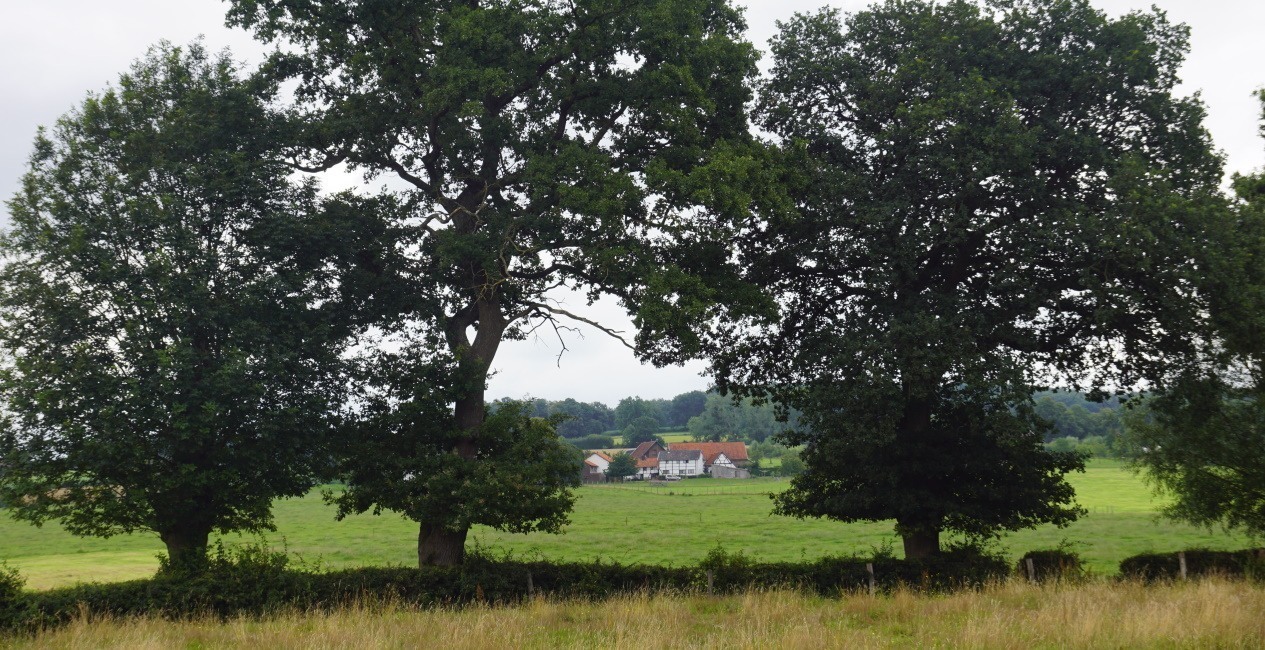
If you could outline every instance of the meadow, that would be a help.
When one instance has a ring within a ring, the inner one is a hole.
[[[692,442],[693,438],[692,434],[687,431],[682,431],[678,432],[669,432],[657,434],[665,443]],[[612,436],[618,448],[611,451],[627,448],[621,435],[616,434]]]
[[[868,553],[887,547],[901,549],[890,522],[846,524],[822,520],[801,520],[772,515],[769,494],[786,488],[785,479],[720,480],[699,478],[653,488],[642,484],[582,486],[570,524],[562,535],[512,535],[481,527],[472,532],[470,544],[493,553],[545,559],[694,564],[716,546],[768,561],[811,559],[829,555]],[[1066,539],[1095,573],[1116,574],[1119,560],[1137,553],[1199,547],[1219,549],[1243,548],[1253,543],[1247,538],[1159,520],[1155,512],[1159,504],[1142,480],[1116,462],[1094,459],[1085,473],[1068,477],[1088,514],[1065,530],[1049,526],[1004,536],[998,543],[1013,558],[1027,550],[1056,547]],[[162,545],[152,533],[100,539],[74,537],[53,524],[38,528],[6,518],[0,520],[0,558],[21,571],[31,588],[41,589],[87,581],[111,581],[149,576],[154,572]],[[277,530],[261,539],[276,548],[284,548],[309,562],[331,567],[415,564],[417,525],[394,514],[352,516],[339,522],[316,490],[304,498],[278,501],[275,507]],[[256,538],[229,535],[225,543],[256,542]]]
[[[1155,586],[1099,580],[1081,584],[1032,586],[1016,581],[936,597],[901,591],[888,596],[846,595],[839,598],[822,598],[794,591],[755,591],[736,596],[710,597],[697,594],[655,595],[633,593],[601,601],[559,601],[539,598],[514,607],[471,606],[459,609],[418,610],[391,604],[368,604],[330,612],[291,612],[260,620],[249,618],[170,621],[156,618],[78,620],[65,627],[0,642],[32,648],[392,648],[424,646],[450,648],[686,648],[709,647],[742,648],[1120,648],[1129,647],[1200,648],[1261,647],[1265,642],[1265,589],[1248,582],[1212,579]]]

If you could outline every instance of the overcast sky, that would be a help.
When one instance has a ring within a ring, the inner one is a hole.
[[[0,12],[0,84],[4,90],[0,108],[0,197],[9,198],[17,188],[37,126],[49,124],[80,101],[89,90],[101,90],[160,38],[183,44],[203,34],[210,49],[230,47],[241,60],[258,64],[264,50],[245,33],[223,27],[225,4],[217,0],[47,0],[38,2],[6,1]],[[1209,112],[1207,124],[1217,146],[1226,153],[1229,171],[1249,172],[1265,166],[1265,143],[1257,137],[1259,107],[1250,92],[1265,85],[1265,0],[1096,0],[1095,5],[1114,15],[1155,5],[1192,28],[1192,50],[1182,71],[1183,93],[1201,92]],[[566,398],[614,404],[623,397],[667,398],[690,390],[707,388],[700,364],[660,369],[639,364],[627,348],[591,329],[581,338],[571,334],[559,368],[557,339],[545,338],[503,344],[498,357],[488,396]],[[762,49],[776,30],[775,21],[828,4],[822,0],[739,0],[748,9],[749,37]],[[599,304],[585,313],[624,323],[615,328],[632,329],[613,304]],[[829,3],[847,10],[861,9],[870,2],[837,0]],[[584,308],[583,298],[569,299],[569,308]]]

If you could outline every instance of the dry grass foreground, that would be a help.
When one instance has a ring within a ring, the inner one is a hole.
[[[852,595],[839,599],[819,598],[792,591],[765,591],[730,597],[630,595],[601,602],[536,600],[517,607],[419,611],[395,606],[363,606],[330,613],[288,614],[265,620],[171,622],[157,619],[85,620],[30,638],[0,640],[0,646],[67,648],[405,648],[409,647],[472,648],[682,648],[705,647],[766,648],[1008,648],[1265,647],[1265,586],[1218,579],[1171,585],[1151,585],[1095,581],[1080,585],[1032,587],[1016,581],[978,591],[933,597],[903,591],[887,596]]]

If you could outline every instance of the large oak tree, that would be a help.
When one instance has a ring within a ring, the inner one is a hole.
[[[715,369],[723,389],[767,395],[801,411],[809,429],[785,439],[803,445],[807,469],[777,501],[778,512],[846,521],[895,519],[908,558],[937,553],[942,530],[983,535],[1045,523],[1066,524],[1079,514],[1063,474],[1083,466],[1079,457],[1041,450],[1045,422],[1034,416],[1030,395],[1041,383],[1061,378],[1089,388],[1125,389],[1160,372],[1167,360],[1189,352],[1203,299],[1193,283],[1205,231],[1215,219],[1221,165],[1201,124],[1204,112],[1199,100],[1173,94],[1188,32],[1157,13],[1135,13],[1111,20],[1081,0],[1003,0],[989,3],[890,1],[847,16],[831,10],[792,18],[773,41],[774,66],[761,94],[760,124],[780,139],[784,157],[800,172],[789,188],[797,209],[769,215],[769,225],[743,245],[766,255],[750,272],[776,295],[784,314],[774,327],[748,322],[721,346]]]
[[[284,123],[268,103],[276,86],[260,78],[240,79],[233,61],[195,44],[185,48],[158,46],[106,91],[90,97],[39,137],[20,191],[8,204],[12,221],[0,240],[0,342],[5,356],[0,381],[4,417],[0,440],[0,496],[15,517],[38,523],[55,518],[74,534],[103,536],[145,530],[158,533],[174,566],[192,566],[203,555],[211,532],[270,529],[273,499],[303,495],[329,465],[328,438],[343,390],[337,374],[347,321],[331,309],[338,301],[330,254],[353,232],[326,212],[311,182],[294,182],[277,144]]]
[[[352,509],[383,506],[420,514],[419,561],[423,564],[458,564],[470,525],[482,523],[519,530],[554,529],[564,520],[530,504],[549,485],[565,491],[567,482],[526,484],[488,468],[498,436],[485,436],[485,384],[502,340],[524,337],[531,329],[593,321],[553,300],[559,290],[613,296],[636,318],[636,351],[653,361],[672,361],[699,351],[697,324],[719,314],[718,298],[736,287],[725,232],[748,208],[743,179],[763,172],[751,153],[746,110],[756,54],[742,39],[743,21],[726,0],[517,0],[377,1],[235,0],[229,19],[289,48],[271,64],[278,73],[295,79],[307,127],[295,151],[297,164],[313,170],[344,164],[372,179],[391,177],[397,241],[379,258],[363,260],[381,278],[379,289],[365,305],[377,305],[383,333],[400,339],[386,366],[402,362],[410,371],[369,373],[378,404],[429,415],[387,427],[361,427],[366,444],[398,450],[389,466],[354,472]],[[426,488],[423,469],[435,467],[452,458],[453,478]],[[403,485],[412,496],[405,505],[390,493]],[[564,512],[569,498],[548,501]]]

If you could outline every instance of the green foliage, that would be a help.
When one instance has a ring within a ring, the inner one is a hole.
[[[1107,439],[1100,436],[1088,436],[1082,439],[1071,436],[1065,436],[1044,443],[1044,448],[1048,451],[1056,453],[1075,453],[1086,457],[1105,458],[1119,458],[1123,450],[1115,445],[1109,445]]]
[[[699,415],[703,412],[707,401],[707,394],[702,391],[692,391],[675,396],[672,400],[668,409],[669,416],[666,423],[668,426],[679,427],[686,427],[690,419]]]
[[[863,591],[869,588],[870,573],[866,565],[873,564],[875,588],[885,592],[900,587],[929,591],[941,591],[977,587],[1006,579],[1010,568],[1005,558],[970,547],[951,548],[938,558],[922,560],[899,560],[880,554],[870,558],[854,557],[827,557],[811,562],[788,562],[768,563],[756,562],[740,552],[728,553],[719,546],[708,553],[698,568],[712,573],[714,589],[721,593],[736,593],[755,588],[796,587],[831,596],[850,591]]]
[[[614,438],[610,436],[598,435],[590,435],[578,438],[568,438],[564,439],[565,442],[581,450],[612,449],[615,445]]]
[[[363,568],[324,572],[289,568],[284,557],[262,548],[213,553],[209,570],[194,577],[161,575],[152,579],[110,584],[93,584],[26,594],[27,608],[9,626],[28,630],[61,625],[83,616],[162,616],[176,619],[211,613],[224,620],[244,616],[272,615],[285,610],[328,610],[379,599],[425,607],[517,603],[535,594],[555,598],[608,598],[639,589],[653,591],[701,591],[707,587],[706,571],[712,572],[715,592],[734,593],[759,588],[793,586],[828,596],[867,588],[869,578],[866,563],[874,563],[876,587],[886,592],[900,586],[935,592],[974,587],[1004,578],[1008,567],[1003,559],[966,552],[953,552],[935,561],[913,562],[883,558],[838,557],[799,563],[767,563],[752,561],[740,553],[730,554],[716,547],[699,566],[657,566],[610,562],[562,563],[496,558],[473,552],[463,567],[389,568]]]
[[[613,479],[622,479],[636,474],[637,469],[635,460],[628,453],[620,453],[614,455],[606,471],[607,477]]]
[[[729,254],[733,224],[748,217],[753,179],[764,176],[764,151],[749,133],[746,111],[757,53],[743,38],[742,15],[725,0],[526,1],[509,3],[384,3],[359,0],[303,4],[284,0],[235,0],[228,20],[283,48],[267,65],[274,75],[297,82],[296,155],[300,163],[321,170],[343,162],[370,177],[392,175],[407,190],[381,190],[380,200],[400,208],[390,223],[393,239],[371,266],[378,284],[367,304],[385,336],[422,357],[411,386],[388,374],[371,381],[403,408],[440,415],[437,407],[452,405],[453,415],[409,430],[395,448],[416,461],[413,471],[440,471],[439,476],[492,472],[472,467],[503,456],[484,442],[484,390],[501,341],[523,338],[542,327],[558,330],[591,320],[557,305],[550,293],[561,288],[618,298],[638,325],[637,350],[642,357],[664,364],[700,354],[700,324],[727,310],[767,309],[767,301],[742,282]],[[385,508],[405,505],[389,493],[399,489],[409,504],[424,499],[435,543],[450,549],[460,544],[482,498],[506,502],[493,493],[455,489],[446,479],[410,479],[370,500]],[[516,505],[544,521],[562,521],[563,513],[546,514],[542,508],[570,503],[559,491],[554,497]],[[511,521],[513,507],[492,507],[487,518],[512,528],[532,529],[537,524]],[[382,485],[370,469],[350,469],[356,479]],[[616,429],[634,420],[616,410]],[[444,470],[454,452],[459,470]],[[418,489],[445,488],[426,497]]]
[[[763,442],[783,430],[799,426],[799,414],[793,410],[787,413],[785,422],[779,422],[776,406],[767,402],[759,402],[751,398],[734,399],[715,393],[708,393],[701,414],[688,420],[688,427],[694,442],[746,441],[752,443]]]
[[[286,553],[258,545],[246,545],[227,548],[217,544],[202,560],[196,570],[165,565],[167,569],[150,579],[106,584],[85,584],[54,590],[28,593],[26,619],[19,622],[28,629],[65,624],[77,617],[76,611],[119,617],[153,615],[175,618],[212,614],[222,619],[244,615],[265,615],[287,608],[313,602],[315,577],[319,575],[312,567],[293,563]]]
[[[789,453],[781,457],[781,462],[778,468],[778,476],[794,477],[802,474],[806,468],[804,461],[800,458],[798,454]]]
[[[1233,177],[1233,185],[1239,200],[1231,207],[1235,228],[1208,246],[1219,254],[1210,261],[1198,285],[1208,297],[1213,329],[1198,359],[1160,384],[1145,408],[1129,418],[1129,433],[1135,461],[1159,489],[1176,497],[1166,511],[1167,516],[1205,526],[1221,525],[1257,536],[1265,535],[1265,171],[1253,175]],[[1265,116],[1265,93],[1261,93],[1262,109]]]
[[[1189,549],[1181,552],[1185,554],[1187,578],[1212,575],[1261,577],[1265,576],[1265,549],[1251,549],[1235,551],[1216,551],[1204,549]],[[1120,562],[1120,574],[1125,577],[1146,580],[1173,580],[1181,577],[1181,561],[1178,552],[1165,553],[1145,553],[1126,558]]]
[[[501,402],[489,412],[480,429],[477,452],[472,459],[446,452],[452,441],[464,433],[454,424],[450,412],[426,399],[415,404],[431,406],[438,412],[420,410],[387,403],[366,403],[366,414],[344,454],[342,470],[348,481],[345,491],[326,490],[326,499],[338,507],[338,518],[370,510],[378,515],[383,509],[396,511],[415,521],[452,530],[464,529],[477,524],[517,533],[536,531],[556,532],[567,523],[579,480],[580,452],[557,436],[553,420],[533,418],[528,403]]]
[[[1014,574],[1020,578],[1029,579],[1027,561],[1032,560],[1035,579],[1041,582],[1053,580],[1058,581],[1073,581],[1085,577],[1085,568],[1078,554],[1062,545],[1058,548],[1037,550],[1026,552],[1015,565]]]
[[[25,610],[25,602],[22,589],[24,581],[18,571],[9,566],[5,562],[0,562],[0,633],[6,630],[18,627],[19,623],[27,618],[28,614]]]
[[[107,536],[141,530],[156,531],[172,553],[201,553],[211,532],[271,529],[274,499],[305,494],[328,464],[327,438],[344,389],[338,371],[348,320],[339,312],[341,280],[331,269],[337,256],[353,252],[358,217],[320,202],[314,184],[291,181],[292,169],[281,162],[283,122],[269,105],[276,87],[257,78],[242,80],[228,54],[211,55],[197,42],[185,48],[157,45],[108,91],[93,96],[38,136],[21,191],[9,202],[12,222],[0,242],[0,344],[5,350],[0,386],[5,404],[0,443],[0,500],[10,505],[12,515],[39,525],[52,518],[77,535]]]
[[[1265,395],[1258,386],[1242,389],[1230,386],[1216,377],[1206,376],[1171,384],[1165,393],[1149,401],[1145,412],[1151,416],[1131,418],[1130,441],[1138,450],[1133,462],[1159,490],[1175,498],[1163,511],[1169,517],[1208,527],[1219,525],[1244,531],[1257,537],[1265,533],[1265,412],[1260,399]]]
[[[655,418],[648,416],[641,416],[628,423],[621,433],[623,444],[629,446],[656,440],[663,441],[657,434],[659,430],[659,423]]]
[[[1188,31],[1154,12],[1111,19],[1084,1],[890,2],[845,16],[831,9],[789,20],[772,43],[773,65],[760,96],[758,122],[780,138],[794,210],[767,210],[767,226],[744,244],[763,252],[749,267],[785,309],[774,327],[734,327],[743,335],[717,341],[715,368],[720,389],[768,397],[803,411],[807,426],[784,437],[787,444],[803,445],[807,468],[778,499],[778,513],[850,521],[895,519],[909,550],[934,550],[941,529],[981,535],[1051,523],[1067,525],[1080,514],[1064,475],[1083,467],[1080,456],[1041,449],[1046,423],[1034,412],[1036,386],[1055,380],[1125,388],[1163,373],[1171,359],[1193,351],[1202,314],[1188,292],[1211,228],[1218,228],[1220,163],[1201,124],[1203,108],[1197,99],[1173,96]]]
[[[565,414],[566,419],[560,420],[557,428],[560,435],[567,438],[576,438],[601,434],[614,428],[614,412],[602,403],[582,403],[570,398],[556,402],[546,402],[543,409],[538,405],[545,400],[537,400],[534,415],[538,417],[547,417]]]
[[[1109,444],[1122,433],[1123,425],[1116,405],[1097,404],[1084,400],[1080,394],[1064,393],[1042,394],[1037,397],[1034,407],[1037,415],[1052,424],[1052,429],[1047,435],[1047,441],[1059,437],[1073,437],[1079,439],[1090,437],[1101,437]]]
[[[643,399],[639,397],[629,397],[620,400],[614,411],[615,415],[615,425],[617,429],[625,430],[635,422],[641,420],[643,424],[648,420],[653,421],[656,432],[661,421],[665,420],[664,415],[658,405],[653,401]]]

